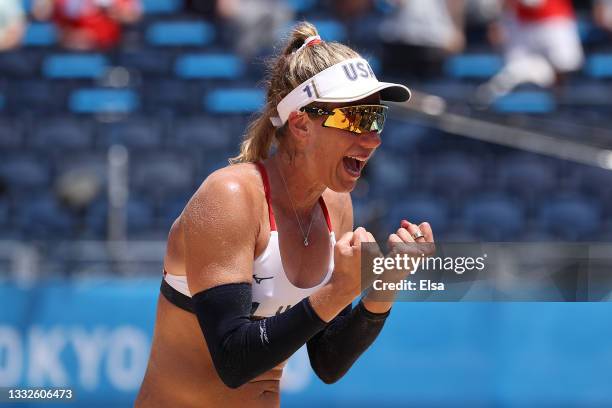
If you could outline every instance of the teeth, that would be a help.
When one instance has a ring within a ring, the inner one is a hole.
[[[360,157],[350,156],[346,156],[348,157],[352,159],[353,159],[357,160],[361,162],[365,162],[365,159],[359,158]]]

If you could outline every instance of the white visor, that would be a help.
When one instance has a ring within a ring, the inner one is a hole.
[[[378,81],[369,64],[364,58],[353,58],[334,65],[320,72],[291,91],[277,106],[278,116],[270,118],[274,127],[283,127],[291,113],[313,102],[325,102],[329,103],[350,102],[362,99],[379,91],[381,100],[399,102],[407,101],[410,97],[410,90],[403,85]]]

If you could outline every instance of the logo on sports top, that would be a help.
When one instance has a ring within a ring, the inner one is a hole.
[[[269,277],[257,277],[256,275],[252,275],[253,277],[253,278],[257,284],[261,284],[262,281],[268,279],[273,279],[273,276]]]
[[[358,79],[359,77],[368,78],[370,77],[375,78],[375,75],[368,63],[359,62],[355,63],[351,62],[343,65],[342,67],[346,76],[349,80],[354,81]]]

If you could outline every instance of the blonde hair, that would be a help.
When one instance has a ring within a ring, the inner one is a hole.
[[[286,133],[286,126],[275,128],[271,123],[270,118],[277,115],[277,104],[290,92],[299,85],[323,70],[347,59],[359,57],[358,53],[345,45],[335,42],[327,42],[323,41],[300,49],[308,37],[318,35],[316,27],[308,22],[301,22],[293,28],[286,45],[282,53],[270,61],[265,85],[267,89],[266,102],[262,111],[248,126],[241,146],[239,155],[229,160],[231,164],[260,161],[268,157],[271,147]]]

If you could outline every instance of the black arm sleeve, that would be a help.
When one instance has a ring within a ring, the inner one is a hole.
[[[192,297],[193,307],[203,333],[215,367],[222,381],[231,388],[236,388],[274,367],[288,358],[314,335],[325,327],[326,323],[319,318],[307,297],[284,313],[271,317],[254,321],[249,318],[252,298],[251,283],[233,283],[218,286],[199,292]]]
[[[369,312],[361,301],[353,310],[350,304],[329,323],[327,327],[307,342],[307,347],[311,366],[319,378],[327,384],[335,383],[345,374],[359,357],[371,344],[376,338],[383,327],[385,321],[390,312],[378,314]]]

